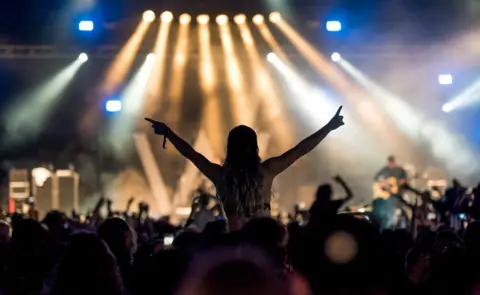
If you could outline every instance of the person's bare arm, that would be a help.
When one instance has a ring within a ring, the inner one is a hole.
[[[322,128],[313,134],[302,141],[293,148],[286,152],[280,156],[268,159],[263,164],[263,165],[270,175],[275,176],[279,174],[288,168],[300,158],[305,155],[311,151],[332,131],[338,128],[343,125],[343,118],[340,114],[342,107],[340,107],[334,117]]]
[[[338,176],[334,177],[334,179],[337,183],[341,185],[345,191],[347,195],[346,196],[343,200],[343,202],[344,204],[350,201],[354,197],[353,193],[350,188],[341,176]]]
[[[220,166],[211,162],[204,156],[200,153],[196,151],[193,147],[180,137],[167,126],[163,123],[150,119],[145,119],[152,124],[152,126],[156,134],[165,136],[182,155],[189,160],[208,178],[212,181],[216,179]]]

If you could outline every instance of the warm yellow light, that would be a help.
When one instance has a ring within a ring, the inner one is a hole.
[[[173,19],[173,15],[170,11],[166,11],[161,14],[161,18],[162,22],[164,22],[168,23],[172,21]]]
[[[207,15],[199,15],[197,18],[197,22],[200,24],[205,25],[209,23],[210,19],[211,18]]]
[[[143,13],[143,21],[150,23],[154,21],[156,17],[154,12],[152,10],[148,10]]]
[[[153,53],[149,53],[146,58],[147,60],[147,61],[151,62],[155,61],[156,57],[157,56]]]
[[[39,168],[34,168],[32,171],[32,175],[35,182],[36,186],[40,187],[44,187],[43,186],[47,180],[51,177],[51,171],[46,168],[42,167],[37,167]]]
[[[189,24],[191,21],[191,17],[190,15],[185,13],[186,14],[182,14],[179,19],[181,24]]]
[[[270,13],[270,14],[269,18],[272,23],[276,23],[280,21],[282,18],[281,14],[278,12],[274,12]]]
[[[260,14],[256,15],[253,18],[253,22],[258,25],[261,24],[265,23],[264,22],[264,16]]]
[[[227,24],[229,19],[228,20],[228,16],[224,15],[219,15],[218,17],[217,15],[216,22],[220,25],[225,25]]]
[[[246,21],[246,16],[243,14],[238,14],[240,15],[237,15],[234,17],[234,21],[238,24],[244,24]]]

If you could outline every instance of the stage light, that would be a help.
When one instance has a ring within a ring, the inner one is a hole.
[[[327,21],[326,23],[326,27],[327,31],[332,32],[337,32],[342,30],[342,26],[341,22],[337,21]]]
[[[217,24],[221,25],[225,25],[227,24],[229,19],[228,20],[228,16],[224,15],[220,15],[218,16],[217,16],[216,20]]]
[[[442,107],[442,111],[446,113],[448,113],[452,111],[453,109],[452,105],[448,103],[444,104]]]
[[[106,111],[109,112],[113,113],[116,112],[120,112],[122,109],[122,102],[119,100],[108,100],[106,103]]]
[[[339,62],[341,60],[341,56],[338,52],[334,52],[331,56],[332,61],[337,62]]]
[[[243,14],[238,14],[240,15],[237,15],[234,17],[234,21],[238,24],[244,24],[246,21],[246,16]]]
[[[166,11],[161,14],[161,18],[162,22],[164,22],[168,23],[172,21],[173,19],[173,15],[170,11]]]
[[[259,14],[257,15],[255,15],[252,20],[255,24],[260,25],[258,24],[263,24],[264,22],[264,16]]]
[[[79,21],[78,29],[81,31],[93,31],[94,29],[94,22],[89,20]]]
[[[438,80],[440,85],[449,85],[453,83],[453,79],[452,75],[448,74],[441,74],[440,76],[439,74]]]
[[[210,19],[211,18],[207,15],[199,15],[197,18],[197,22],[200,24],[205,25],[209,23]]]
[[[149,53],[146,58],[148,60],[146,61],[152,62],[156,59],[156,55],[153,53]]]
[[[273,12],[269,14],[269,19],[272,23],[276,23],[279,22],[282,18],[281,14],[278,12]]]
[[[78,56],[78,60],[83,63],[86,63],[84,62],[88,61],[88,55],[86,53],[82,53]]]
[[[148,10],[143,13],[143,21],[148,22],[146,23],[150,23],[154,21],[156,17],[155,13],[151,10]]]
[[[179,19],[181,24],[189,24],[191,21],[191,17],[190,15],[185,13],[186,14],[182,14]]]
[[[37,187],[43,187],[45,183],[52,175],[51,171],[49,169],[42,167],[38,167],[33,169],[32,170],[32,175],[34,180]]]
[[[279,58],[277,56],[275,53],[271,52],[272,53],[267,54],[267,60],[272,63]]]

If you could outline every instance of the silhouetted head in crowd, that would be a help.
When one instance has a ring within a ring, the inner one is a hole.
[[[61,244],[62,236],[67,228],[68,224],[66,216],[62,213],[58,211],[49,211],[45,217],[42,222],[47,228],[49,233],[52,240],[57,246]]]
[[[115,295],[119,295],[124,294],[124,289],[118,266],[115,258],[106,245],[100,238],[93,234],[82,233],[72,236],[59,265],[53,294],[58,295],[92,294]]]
[[[124,267],[128,267],[131,263],[133,255],[136,250],[136,234],[125,221],[119,218],[110,218],[105,220],[102,224],[98,229],[99,236],[103,239],[117,259],[119,265],[123,275]]]
[[[46,239],[46,232],[39,222],[29,219],[24,219],[17,222],[13,232],[10,242],[15,252],[25,254],[35,252],[37,252],[42,249]]]
[[[235,260],[225,262],[210,269],[203,278],[199,285],[193,293],[188,295],[242,295],[246,294],[253,295],[273,295],[288,294],[288,288],[282,288],[282,285],[273,272],[247,261]]]
[[[12,228],[11,227],[8,223],[4,221],[0,221],[0,245],[7,245],[10,240],[12,232]]]
[[[253,218],[246,223],[241,232],[241,240],[257,247],[264,252],[271,262],[273,266],[280,270],[285,267],[286,255],[286,248],[288,240],[288,233],[285,227],[276,220],[264,217],[266,218]]]
[[[136,277],[135,290],[134,294],[139,295],[149,295],[153,294],[160,295],[170,295],[174,294],[180,283],[188,268],[188,256],[179,250],[170,249],[168,250],[164,250],[150,256],[141,267],[138,268],[135,274]],[[161,284],[159,284],[159,279],[161,280]],[[134,263],[138,263],[137,259]]]
[[[452,181],[452,186],[455,188],[460,188],[461,186],[460,182],[459,181],[459,180],[454,178]]]
[[[473,222],[468,225],[464,236],[464,240],[467,251],[468,251],[472,254],[473,254],[478,258],[480,258],[480,222]]]
[[[225,162],[224,164],[233,169],[245,169],[243,170],[257,169],[260,163],[259,151],[256,132],[252,128],[242,125],[240,125],[232,129],[229,133],[227,147],[227,152]]]
[[[242,235],[245,240],[252,243],[256,244],[278,246],[285,246],[287,241],[287,233],[286,228],[277,221],[271,218],[256,218],[252,219],[246,223],[242,230]]]
[[[330,184],[323,184],[318,187],[316,194],[316,200],[321,203],[327,202],[331,201],[333,193],[333,190]]]

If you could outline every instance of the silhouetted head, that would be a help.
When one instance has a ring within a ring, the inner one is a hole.
[[[470,252],[478,257],[480,254],[480,222],[476,221],[476,222],[469,223],[466,230],[464,238],[466,249]]]
[[[387,163],[389,167],[397,166],[396,165],[396,160],[394,156],[392,155],[390,155],[387,159]]]
[[[127,264],[128,265],[131,261],[132,256],[136,250],[136,234],[125,221],[119,218],[109,218],[102,223],[98,229],[97,232],[99,236],[108,246],[117,259],[118,262],[121,269]]]
[[[7,245],[10,240],[12,232],[12,227],[8,223],[4,221],[0,221],[0,245]]]
[[[256,132],[252,128],[242,125],[240,125],[232,129],[229,134],[228,138],[227,149],[227,153],[226,157],[225,164],[232,168],[237,169],[249,169],[253,167],[257,168],[260,163],[259,151]]]
[[[270,270],[264,269],[254,264],[247,261],[237,260],[232,261],[228,261],[214,267],[208,271],[201,281],[194,295],[241,295],[245,294],[258,295],[288,294],[285,288],[282,288],[281,282],[275,276],[274,272]]]
[[[108,247],[100,238],[93,234],[81,233],[72,236],[71,240],[66,248],[59,266],[54,288],[53,294],[58,295],[94,294],[117,295],[124,295],[122,279],[114,255],[110,252]]]
[[[331,201],[333,193],[333,192],[332,188],[330,184],[323,184],[318,187],[316,194],[316,200],[320,202],[326,202]]]
[[[455,178],[452,180],[453,187],[457,188],[461,186],[459,180]]]
[[[12,233],[10,243],[14,251],[21,253],[29,253],[33,251],[37,251],[41,249],[46,239],[46,232],[43,228],[40,223],[34,220],[30,219],[25,219],[17,222]]]

